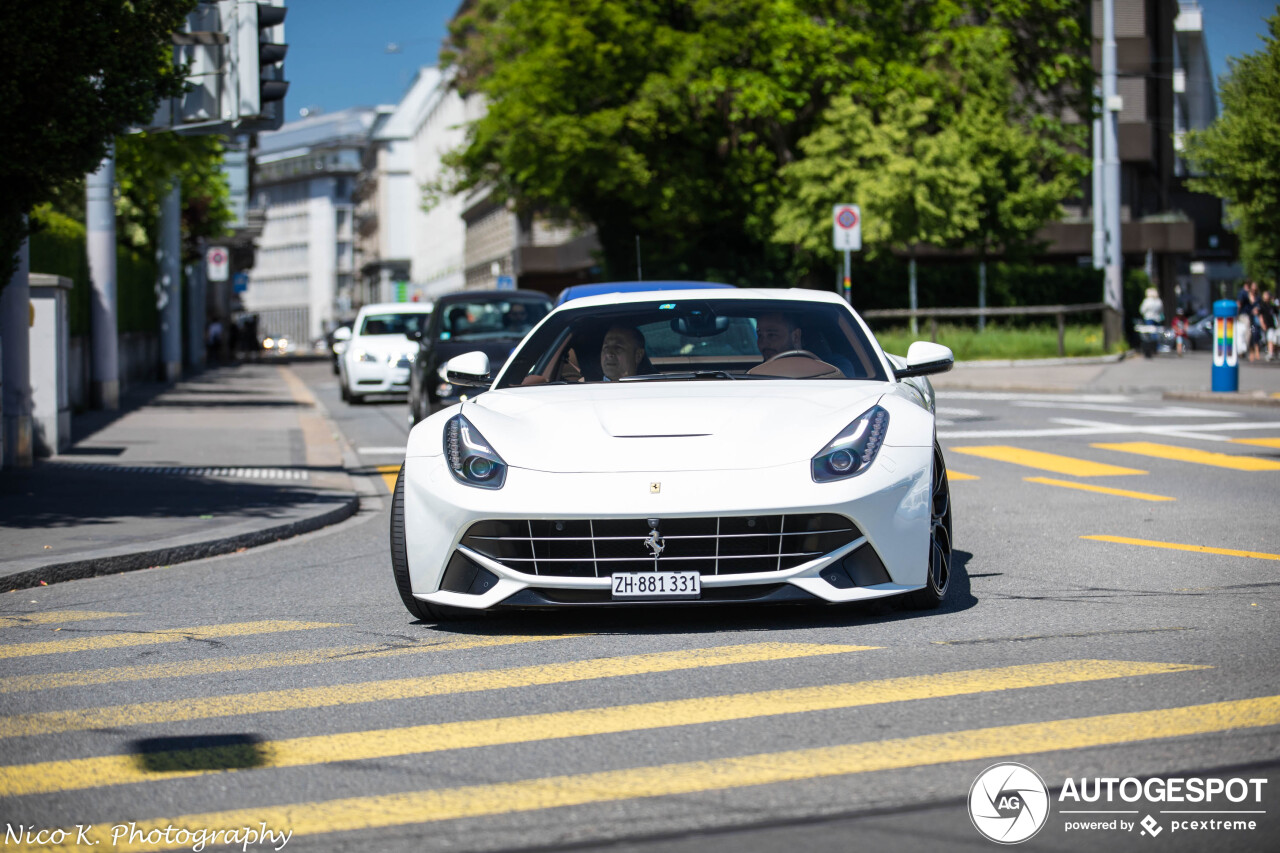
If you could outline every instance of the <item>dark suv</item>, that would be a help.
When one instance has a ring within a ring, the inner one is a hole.
[[[412,335],[419,343],[419,351],[410,370],[409,419],[411,426],[439,409],[459,402],[461,394],[476,395],[477,389],[456,388],[440,375],[440,370],[450,358],[474,351],[483,351],[489,357],[492,375],[496,376],[515,346],[553,307],[548,295],[534,291],[505,290],[452,292],[437,299],[430,320],[425,329]]]

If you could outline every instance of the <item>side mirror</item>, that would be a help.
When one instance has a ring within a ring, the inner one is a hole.
[[[351,327],[343,326],[338,328],[333,332],[332,337],[335,342],[342,342],[349,341],[352,337]]]
[[[484,352],[474,351],[451,358],[446,364],[444,371],[447,380],[450,384],[466,387],[488,387],[491,383],[491,365],[488,357]]]
[[[949,348],[932,342],[916,341],[910,345],[906,358],[907,366],[893,371],[898,379],[942,373],[951,369],[954,364],[954,354]]]

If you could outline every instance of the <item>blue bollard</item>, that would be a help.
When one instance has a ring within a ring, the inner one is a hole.
[[[1213,303],[1214,327],[1214,339],[1212,381],[1212,392],[1237,392],[1239,385],[1238,375],[1239,371],[1236,347],[1236,328],[1237,304],[1234,300],[1224,299]]]

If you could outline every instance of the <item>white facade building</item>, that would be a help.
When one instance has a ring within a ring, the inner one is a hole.
[[[247,291],[241,296],[245,312],[259,316],[259,334],[306,343],[322,337],[339,318],[349,313],[355,268],[352,193],[369,133],[378,113],[372,108],[359,107],[296,121],[259,137],[254,170],[253,206],[262,210],[265,218]]]

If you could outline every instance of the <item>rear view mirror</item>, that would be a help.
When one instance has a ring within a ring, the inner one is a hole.
[[[465,387],[480,387],[487,388],[491,383],[491,367],[488,355],[481,351],[474,351],[451,358],[446,364],[444,372],[447,380],[450,384]]]
[[[954,364],[954,354],[949,348],[936,343],[924,341],[916,341],[910,345],[906,358],[907,366],[893,371],[898,379],[935,374],[950,370]]]
[[[352,336],[351,327],[343,326],[334,330],[332,337],[334,341],[349,341]]]
[[[688,308],[679,316],[671,320],[670,324],[671,330],[685,337],[707,337],[724,332],[728,327],[730,321],[728,317],[717,316],[709,307],[695,306]]]

